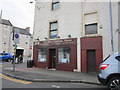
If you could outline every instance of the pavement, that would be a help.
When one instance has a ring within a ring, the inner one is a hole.
[[[64,82],[79,83],[83,83],[92,84],[101,85],[97,79],[97,74],[95,73],[88,73],[74,72],[64,71],[54,70],[39,68],[31,67],[33,68],[27,68],[27,64],[26,62],[18,64],[15,64],[15,70],[13,73],[13,64],[7,62],[3,63],[2,72],[2,74],[3,74],[10,77],[23,80],[35,82]]]

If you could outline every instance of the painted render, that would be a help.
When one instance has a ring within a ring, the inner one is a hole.
[[[68,38],[69,33],[71,36],[71,38],[77,38],[77,69],[74,71],[81,71],[81,47],[80,38],[91,37],[95,37],[102,36],[103,57],[104,60],[108,55],[113,53],[111,47],[111,41],[110,22],[110,15],[109,2],[88,2],[88,0],[87,0],[83,2],[60,2],[60,8],[57,10],[51,10],[51,2],[48,0],[50,2],[41,2],[40,0],[36,0],[35,14],[34,29],[34,41],[39,38],[40,41],[45,41],[45,37],[49,38],[49,23],[53,21],[58,21],[58,36],[60,36],[60,39],[64,39]],[[113,26],[112,31],[113,29],[113,33],[114,39],[113,37],[114,47],[114,52],[118,52],[118,31],[117,33],[118,25],[118,2],[112,2],[112,20]],[[85,28],[84,29],[85,24],[89,24],[91,23],[98,23],[98,34],[92,35],[86,35],[84,34]]]

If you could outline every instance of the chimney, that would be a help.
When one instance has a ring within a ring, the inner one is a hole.
[[[26,27],[25,29],[29,32],[30,32],[30,27]]]

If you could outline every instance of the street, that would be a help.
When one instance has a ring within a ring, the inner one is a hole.
[[[77,88],[75,89],[80,88],[87,88],[85,89],[89,88],[100,89],[102,88],[102,89],[103,90],[104,87],[105,89],[106,87],[105,86],[92,84],[79,83],[75,83],[65,82],[67,83],[63,82],[32,82],[28,81],[20,80],[6,76],[5,75],[1,73],[0,75],[0,79],[2,79],[2,88]],[[2,64],[1,62],[1,67],[3,68],[7,67],[11,67],[12,65],[11,64],[7,62],[3,62]],[[19,67],[23,64],[16,64],[17,67]]]
[[[33,82],[29,84],[23,84],[15,82],[10,81],[5,79],[2,79],[2,88],[106,88],[104,86],[96,85],[87,84],[79,83],[66,83],[60,82],[60,83],[46,82]]]

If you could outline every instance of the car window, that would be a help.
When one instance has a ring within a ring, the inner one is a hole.
[[[120,61],[120,56],[116,56],[115,59],[118,59],[116,60]]]
[[[2,54],[5,55],[9,55],[7,54]]]

